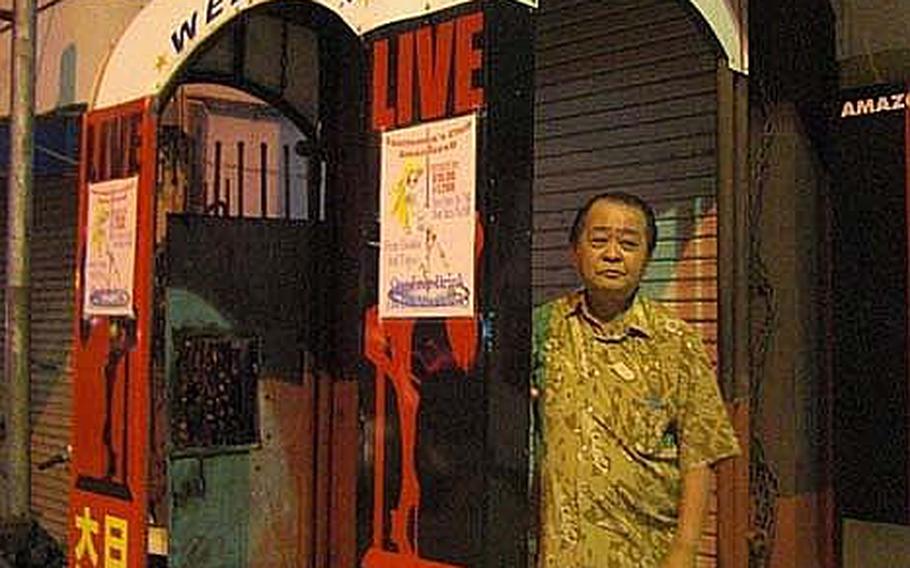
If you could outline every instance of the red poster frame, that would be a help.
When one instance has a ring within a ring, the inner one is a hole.
[[[147,474],[150,386],[150,357],[152,326],[154,199],[156,176],[156,123],[151,97],[89,112],[83,117],[78,195],[77,254],[72,364],[73,373],[72,457],[68,520],[68,567],[97,566],[138,568],[146,565],[147,531]],[[89,181],[98,178],[89,171],[95,165],[93,172],[106,168],[122,170],[101,179],[114,179],[138,174],[135,261],[133,291],[133,318],[100,316],[84,318],[84,265],[89,235],[87,215]]]

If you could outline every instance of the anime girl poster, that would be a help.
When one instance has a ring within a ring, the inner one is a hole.
[[[380,211],[381,224],[379,313],[381,318],[424,317],[468,317],[474,314],[474,252],[476,136],[476,116],[468,115],[386,132],[382,134],[382,155]]]
[[[111,180],[88,185],[88,244],[85,265],[85,284],[84,315],[133,316],[133,304],[132,297],[136,239],[136,202],[138,189],[138,177]]]

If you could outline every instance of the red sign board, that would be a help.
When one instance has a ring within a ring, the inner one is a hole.
[[[483,70],[483,49],[478,44],[484,28],[483,12],[475,12],[433,25],[427,25],[401,33],[392,38],[377,39],[372,45],[372,129],[378,130],[462,114],[481,107],[485,101],[483,87],[475,84],[475,75]],[[394,84],[394,100],[391,95]]]
[[[155,121],[150,108],[150,98],[87,113],[83,122],[77,246],[78,255],[73,360],[74,370],[72,456],[68,542],[69,567],[142,567],[146,557],[147,465],[149,421],[149,390],[152,292],[152,263],[155,168]],[[86,279],[85,262],[90,247],[105,247],[108,223],[118,223],[117,215],[98,214],[88,220],[90,184],[136,177],[135,222],[134,235],[135,249],[132,284],[132,308],[126,316],[88,316],[84,303]]]
[[[365,568],[453,568],[458,563],[430,558],[420,548],[418,534],[421,528],[421,477],[418,465],[418,422],[423,392],[421,386],[422,374],[414,368],[414,339],[420,324],[416,319],[381,319],[375,305],[364,316],[364,356],[375,368],[375,402],[372,543],[360,563]],[[471,12],[376,39],[371,43],[371,128],[377,132],[464,114],[482,108],[486,101],[481,75],[484,68],[484,12]],[[444,318],[442,330],[436,329],[432,342],[441,347],[429,366],[450,367],[463,381],[475,380],[479,322],[474,318]],[[394,434],[386,412],[388,399],[393,399],[397,414],[398,456],[387,455],[386,439]],[[483,246],[483,232],[478,218],[475,248],[479,260]],[[416,359],[427,358],[422,354],[416,354]]]

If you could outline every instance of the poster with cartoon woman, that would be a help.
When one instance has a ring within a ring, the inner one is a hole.
[[[382,148],[380,214],[381,221],[379,283],[379,314],[381,318],[446,317],[471,317],[474,310],[474,254],[476,131],[476,115],[468,115],[385,132],[382,136]]]
[[[88,244],[85,262],[85,281],[84,315],[133,316],[132,295],[136,240],[136,206],[138,178],[134,176],[90,184],[88,190]]]

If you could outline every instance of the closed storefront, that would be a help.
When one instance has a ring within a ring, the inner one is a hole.
[[[79,118],[71,115],[39,117],[36,122],[35,176],[32,202],[31,251],[31,295],[30,299],[31,329],[30,355],[31,365],[31,450],[32,454],[31,507],[37,521],[58,541],[63,541],[66,534],[68,471],[61,459],[70,441],[72,372],[69,356],[73,329],[73,299],[77,194],[76,151]],[[8,130],[0,126],[0,153],[4,162],[7,155]],[[5,280],[7,251],[4,245],[0,251],[0,276]],[[0,169],[0,183],[3,189],[4,203],[7,189],[5,163]],[[7,208],[0,208],[0,226],[6,234]],[[0,360],[6,352],[0,348]],[[5,287],[0,290],[0,298],[4,295]],[[4,332],[5,318],[0,324]],[[0,345],[6,340],[0,335]]]
[[[536,32],[535,177],[533,203],[532,287],[535,306],[580,285],[569,259],[568,231],[577,209],[589,198],[606,191],[622,191],[642,196],[656,209],[659,240],[644,280],[644,293],[666,305],[700,331],[714,363],[718,363],[718,69],[727,67],[727,60],[699,13],[690,4],[676,0],[636,1],[595,1],[552,0],[541,3]],[[702,542],[702,562],[716,563],[717,533],[716,499],[712,499],[712,514]]]
[[[708,344],[716,344],[717,213],[716,208],[717,51],[690,9],[676,0],[652,2],[548,2],[541,8],[537,28],[534,225],[533,290],[536,304],[577,285],[567,254],[567,232],[576,210],[585,200],[603,191],[624,191],[642,196],[657,209],[659,240],[646,280],[648,294],[673,305],[680,315],[698,327]]]
[[[377,2],[147,0],[140,11],[120,14],[109,53],[93,62],[94,87],[72,84],[76,118],[62,120],[62,146],[37,141],[31,249],[31,507],[36,519],[65,549],[71,566],[95,559],[144,567],[149,549],[173,566],[266,565],[452,566],[523,565],[533,550],[527,453],[530,308],[579,286],[569,255],[568,230],[579,206],[600,192],[623,191],[644,197],[656,209],[659,238],[644,281],[645,292],[698,329],[718,370],[729,360],[725,276],[733,221],[724,205],[740,187],[732,182],[728,87],[746,76],[741,6],[718,0],[511,0],[496,2]],[[465,217],[457,229],[411,233],[409,212],[384,202],[425,172],[422,214],[430,214],[430,195],[462,179],[466,197],[431,212]],[[728,563],[734,535],[721,528],[746,517],[725,515],[722,472],[702,542],[700,566],[743,566],[748,554]],[[107,191],[125,204],[122,257],[99,258],[96,231]],[[399,302],[394,293],[436,285],[449,290],[457,259],[471,297],[455,310],[437,310],[436,297]],[[186,362],[216,360],[215,352],[239,353],[243,368],[206,370]],[[127,294],[122,306],[101,305],[111,290]],[[39,166],[49,148],[58,164],[47,173]],[[381,257],[398,246],[388,228],[400,228],[400,255]],[[114,282],[116,262],[135,271]],[[0,277],[5,276],[6,247],[0,247]],[[444,253],[439,237],[459,242]],[[242,428],[222,416],[242,416]],[[388,312],[397,301],[409,309]]]
[[[31,327],[32,457],[36,464],[46,463],[64,450],[69,442],[71,414],[71,371],[69,355],[72,332],[73,279],[75,262],[76,179],[74,175],[45,180],[38,189],[40,197],[35,200],[32,251]],[[49,532],[62,540],[66,530],[67,487],[68,479],[66,467],[49,467],[33,470],[31,505]]]

